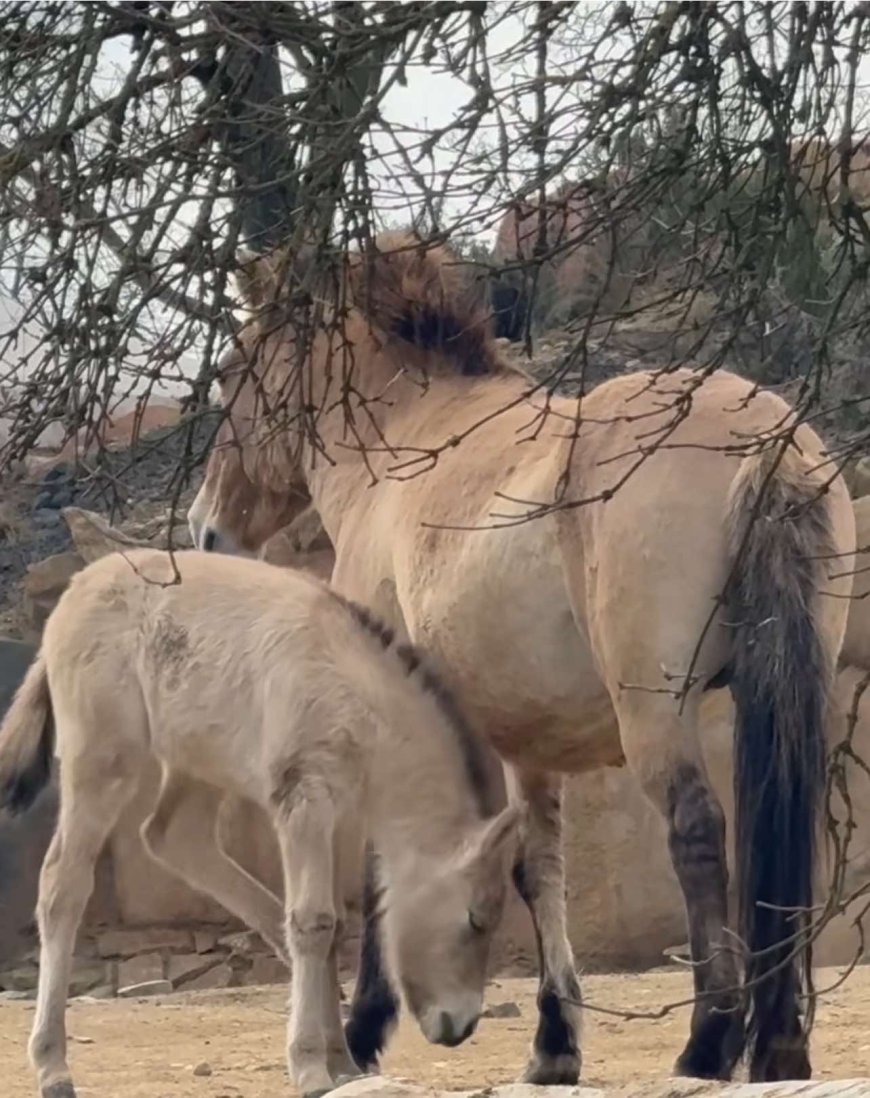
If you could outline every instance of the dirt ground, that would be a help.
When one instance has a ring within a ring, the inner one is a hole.
[[[185,993],[154,1000],[75,1001],[69,1007],[70,1060],[81,1098],[291,1098],[284,1062],[284,991],[279,987]],[[534,1020],[534,982],[526,979],[499,979],[489,987],[487,1003],[516,1002],[522,1014],[516,1018],[483,1019],[475,1036],[455,1051],[427,1045],[413,1023],[405,1019],[384,1063],[385,1074],[410,1081],[456,1089],[513,1081],[523,1068]],[[683,1043],[689,1015],[684,1007],[660,1020],[626,1020],[589,1010],[586,1015],[583,1082],[590,1086],[614,1085],[665,1078]],[[844,986],[827,994],[820,1004],[813,1045],[816,1078],[850,1078],[870,1073],[870,968],[858,968]],[[584,993],[589,1006],[650,1013],[689,994],[689,978],[683,971],[660,971],[642,975],[590,976],[584,980]],[[24,1049],[34,1011],[32,1002],[0,1002],[0,1090],[5,1098],[33,1098],[35,1087]],[[828,988],[839,974],[830,968],[818,973],[818,989]],[[194,1075],[194,1066],[209,1064],[211,1075]]]

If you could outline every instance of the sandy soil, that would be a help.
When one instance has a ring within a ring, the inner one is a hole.
[[[283,1057],[284,991],[279,987],[179,994],[158,1000],[74,1002],[69,1007],[70,1058],[81,1098],[291,1098]],[[455,1051],[428,1046],[412,1022],[404,1021],[383,1067],[392,1076],[431,1085],[460,1088],[512,1081],[523,1068],[534,1020],[534,984],[531,980],[505,979],[490,985],[488,1003],[515,1002],[521,1010],[521,1017],[483,1020],[475,1036]],[[589,1010],[586,1017],[584,1082],[592,1087],[663,1078],[681,1049],[689,1014],[682,1008],[660,1020],[626,1020]],[[855,970],[845,986],[826,995],[820,1005],[814,1040],[814,1065],[817,1078],[846,1078],[870,1074],[870,967]],[[583,989],[589,1006],[648,1012],[685,997],[689,990],[688,976],[681,971],[662,971],[640,975],[587,977]],[[5,1098],[33,1098],[35,1087],[24,1049],[34,1009],[31,1002],[0,1002],[0,1090]],[[835,969],[819,972],[818,988],[826,988],[838,977]],[[211,1065],[211,1076],[194,1076],[193,1068],[204,1061]]]

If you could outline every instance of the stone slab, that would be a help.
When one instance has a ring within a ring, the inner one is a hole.
[[[352,1081],[332,1091],[330,1098],[870,1098],[870,1078],[815,1081],[788,1081],[773,1083],[722,1083],[678,1078],[603,1090],[581,1086],[536,1086],[520,1083],[460,1091],[444,1091],[402,1082],[382,1076],[367,1076]]]

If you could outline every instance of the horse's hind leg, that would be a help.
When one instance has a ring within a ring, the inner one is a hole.
[[[526,814],[522,850],[514,868],[514,881],[520,895],[530,910],[538,943],[539,960],[538,1025],[533,1044],[532,1056],[522,1081],[543,1085],[575,1085],[579,1078],[581,1063],[580,1036],[581,994],[567,932],[564,866],[562,848],[562,778],[549,775],[518,771],[516,793],[525,806]]]
[[[257,933],[270,945],[282,961],[289,965],[283,930],[283,910],[280,901],[264,886],[241,867],[220,848],[218,836],[218,811],[224,795],[221,790],[176,771],[166,770],[164,774],[156,808],[140,829],[143,841],[151,855],[172,872],[200,891],[210,895]]]
[[[376,854],[370,846],[366,851],[360,958],[350,1013],[345,1029],[345,1035],[353,1059],[362,1071],[377,1071],[378,1059],[398,1021],[399,1011],[399,998],[393,988],[385,966],[380,938],[379,889],[376,873]]]
[[[75,1093],[66,1059],[65,1013],[72,958],[78,928],[93,886],[95,865],[101,850],[121,811],[136,789],[136,774],[116,769],[104,771],[74,757],[61,765],[60,813],[57,828],[45,858],[40,878],[37,914],[41,945],[36,1013],[29,1048],[30,1059],[37,1073],[42,1098],[74,1098]]]
[[[623,747],[628,764],[647,795],[666,819],[671,859],[684,897],[687,914],[696,999],[688,1043],[676,1063],[677,1073],[694,1077],[728,1079],[742,1052],[744,1040],[740,984],[733,940],[729,939],[727,927],[727,870],[724,814],[710,786],[701,756],[696,731],[698,696],[689,696],[680,715],[677,700],[667,695],[637,692],[625,689],[616,704]]]

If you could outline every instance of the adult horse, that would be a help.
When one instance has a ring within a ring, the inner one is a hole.
[[[784,401],[727,372],[636,373],[608,381],[578,401],[532,394],[528,381],[506,367],[448,252],[397,234],[380,240],[370,256],[347,258],[342,300],[307,339],[276,263],[260,259],[247,269],[246,296],[258,312],[220,368],[221,395],[229,410],[189,517],[197,546],[229,552],[252,552],[312,500],[336,551],[336,589],[369,605],[440,659],[470,716],[499,752],[525,809],[524,844],[513,877],[532,914],[540,945],[539,1021],[526,1080],[571,1083],[579,1077],[580,992],[566,930],[561,834],[561,774],[627,763],[668,823],[670,854],[685,898],[697,999],[678,1072],[705,1077],[728,1077],[747,1043],[752,1079],[809,1077],[810,906],[817,816],[825,785],[824,715],[845,624],[855,538],[853,512],[845,485],[822,466],[822,443],[807,425],[796,426]],[[727,685],[736,699],[737,868],[746,997],[741,991],[734,936],[728,934],[723,815],[704,770],[697,736],[701,692]],[[374,1009],[358,994],[350,1027],[357,1056],[374,1058],[384,1035],[364,1028],[390,1000],[387,978],[369,956],[364,981],[382,994]]]

